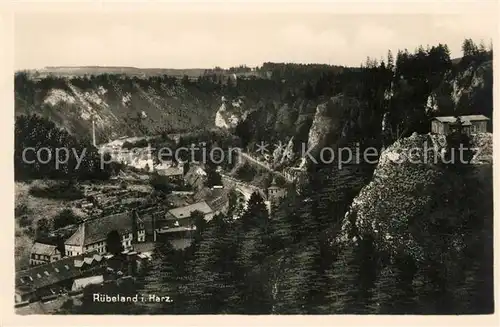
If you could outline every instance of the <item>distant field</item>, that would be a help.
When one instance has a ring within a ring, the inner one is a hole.
[[[113,74],[122,74],[132,76],[145,77],[165,75],[181,78],[187,76],[191,79],[195,79],[205,74],[206,71],[211,71],[211,68],[194,68],[182,69],[160,68],[147,68],[125,67],[116,67],[85,66],[81,67],[46,67],[42,69],[28,70],[31,73],[35,74],[37,78],[43,78],[49,75],[52,75],[64,77],[74,77],[86,75]],[[244,73],[237,73],[238,76],[259,76],[258,72],[246,72]],[[228,71],[223,71],[216,74],[228,75],[233,74]]]
[[[107,73],[110,74],[124,74],[128,75],[151,76],[160,75],[179,76],[181,77],[185,75],[192,77],[197,77],[202,75],[207,70],[203,68],[181,69],[173,69],[151,68],[121,67],[94,67],[91,66],[87,67],[48,67],[36,71],[42,76],[50,74],[65,76],[73,76],[90,75]]]

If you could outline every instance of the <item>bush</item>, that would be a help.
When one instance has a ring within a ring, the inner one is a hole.
[[[151,186],[155,189],[154,190],[168,194],[172,191],[172,187],[168,180],[168,178],[164,176],[162,176],[158,174],[153,174],[150,180],[150,182]]]
[[[36,197],[47,198],[52,199],[71,200],[75,200],[80,199],[84,197],[83,191],[79,189],[76,185],[69,183],[65,183],[61,184],[57,184],[50,186],[44,187],[32,186],[29,191],[29,194]]]
[[[31,220],[27,217],[29,216],[23,215],[25,216],[21,216],[21,218],[19,220],[19,226],[23,228],[26,227],[30,226],[31,224]]]
[[[145,138],[141,140],[135,142],[131,142],[127,141],[123,143],[122,148],[123,149],[143,148],[144,148],[148,146],[148,142]]]
[[[25,203],[20,203],[22,204],[18,204],[15,208],[15,217],[20,217],[26,215],[30,213],[30,209],[28,207]]]
[[[28,226],[25,230],[25,234],[31,238],[33,238],[35,235],[35,230],[32,226]]]
[[[50,225],[47,219],[46,218],[42,218],[37,221],[35,235],[36,233],[37,238],[40,238],[47,237],[51,230],[50,229]]]
[[[73,211],[72,210],[67,208],[68,209],[64,209],[55,216],[53,220],[53,228],[56,229],[79,223],[81,221],[79,217],[75,215]]]

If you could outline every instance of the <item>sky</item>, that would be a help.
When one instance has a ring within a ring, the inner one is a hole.
[[[484,40],[487,46],[498,31],[495,16],[479,11],[463,12],[447,14],[391,14],[343,13],[312,11],[301,12],[293,11],[272,12],[235,10],[231,12],[213,10],[209,11],[122,11],[116,10],[84,11],[19,11],[14,14],[14,51],[15,69],[42,68],[46,66],[129,66],[147,68],[209,68],[217,66],[225,68],[242,64],[253,67],[269,61],[276,62],[325,63],[348,66],[356,66],[365,61],[367,56],[374,58],[386,57],[388,48],[396,53],[398,49],[407,48],[411,51],[420,45],[447,43],[453,58],[461,56],[461,42],[467,37],[477,41]]]

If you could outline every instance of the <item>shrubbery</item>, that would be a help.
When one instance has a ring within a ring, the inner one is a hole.
[[[55,199],[66,200],[76,200],[80,199],[84,197],[83,191],[73,184],[69,183],[59,183],[49,186],[42,187],[38,186],[32,186],[29,191],[29,194],[36,197]]]

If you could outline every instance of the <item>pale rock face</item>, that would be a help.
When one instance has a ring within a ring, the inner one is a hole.
[[[318,149],[323,146],[327,139],[334,143],[339,141],[344,137],[349,134],[351,130],[358,127],[362,129],[363,123],[362,115],[364,114],[363,107],[359,100],[344,96],[337,96],[330,99],[328,102],[318,105],[316,111],[309,133],[308,140],[308,149]]]
[[[130,93],[126,93],[126,94],[122,96],[122,103],[124,106],[128,106],[131,100],[131,95]]]
[[[223,96],[222,99],[222,103],[216,113],[215,120],[215,125],[220,128],[229,129],[234,128],[238,125],[240,121],[245,120],[248,114],[248,111],[242,111],[244,103],[242,99],[238,99],[230,102]]]
[[[108,92],[103,86],[99,86],[98,89],[97,93],[101,96],[106,94]]]
[[[220,128],[224,128],[227,129],[230,127],[229,125],[224,118],[220,109],[216,114],[215,121],[215,125]]]
[[[60,89],[52,89],[44,100],[44,103],[54,106],[61,102],[63,103],[67,103],[74,104],[76,101],[75,97],[69,94],[65,91]]]
[[[236,127],[240,120],[237,116],[233,114],[229,119],[229,123],[230,127],[234,128],[235,127]]]
[[[380,235],[377,246],[384,248],[389,251],[404,251],[416,258],[422,256],[420,249],[408,230],[408,225],[416,212],[424,206],[432,202],[432,190],[441,173],[441,169],[437,166],[441,161],[446,145],[444,136],[428,134],[423,135],[415,134],[409,137],[399,140],[382,152],[371,181],[364,187],[354,199],[342,222],[341,231],[335,240],[340,244],[346,244],[351,240],[350,231],[355,230],[362,234]],[[471,161],[480,172],[483,165],[492,163],[492,133],[479,133],[472,138],[473,147],[478,147],[483,157]],[[434,156],[441,157],[437,162],[433,161]],[[396,240],[393,235],[399,235],[400,239]],[[425,161],[423,156],[427,156],[430,160]],[[406,160],[410,157],[414,160]]]
[[[82,94],[84,95],[85,100],[96,105],[102,105],[107,107],[108,105],[100,97],[97,92],[86,92]]]
[[[474,93],[474,90],[490,87],[486,85],[486,75],[491,74],[492,70],[492,61],[488,62],[485,62],[475,69],[472,67],[470,67],[458,76],[451,81],[452,88],[452,92],[451,97],[455,105],[457,105],[463,96],[468,96],[472,93]]]
[[[436,112],[438,109],[438,107],[435,93],[431,93],[428,97],[426,105],[426,111],[429,112]]]

